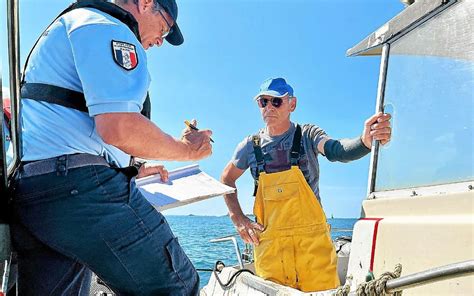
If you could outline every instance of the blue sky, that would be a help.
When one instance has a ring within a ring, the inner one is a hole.
[[[198,163],[204,171],[217,179],[232,155],[237,143],[263,126],[257,106],[252,100],[262,81],[269,77],[282,76],[292,85],[298,98],[298,106],[292,117],[293,122],[318,124],[333,138],[355,137],[361,134],[364,120],[374,113],[380,57],[366,57],[346,58],[345,52],[402,10],[403,6],[399,0],[294,0],[290,1],[208,0],[178,1],[179,9],[178,21],[186,41],[178,48],[168,44],[148,51],[148,60],[152,81],[150,92],[152,99],[152,120],[165,131],[177,137],[184,127],[183,120],[197,118],[199,127],[212,129],[215,142],[212,156]],[[328,216],[343,217],[359,217],[362,201],[366,194],[369,157],[347,164],[331,163],[324,158],[320,159],[321,172],[320,185],[323,206]],[[54,0],[22,0],[20,6],[22,62],[36,38],[49,23],[70,1]],[[164,212],[170,214],[225,215],[227,211],[223,198],[220,197]],[[238,180],[239,199],[245,212],[251,213],[253,182],[248,172]],[[166,162],[169,170],[189,163]],[[0,42],[5,45],[5,24],[2,20]],[[6,66],[6,46],[1,45],[2,65]],[[5,5],[1,5],[0,12],[4,21]],[[6,75],[6,68],[2,66],[2,75]]]

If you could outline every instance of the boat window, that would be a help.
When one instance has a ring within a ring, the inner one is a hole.
[[[7,111],[7,114],[10,110],[8,107],[10,103],[9,73],[8,52],[8,48],[7,21],[7,15],[6,6],[4,2],[3,5],[0,5],[0,19],[3,20],[0,24],[0,43],[2,46],[3,50],[0,51],[0,86],[2,90],[1,95],[3,102],[3,110]],[[3,137],[2,141],[4,149],[6,153],[6,159],[7,167],[12,163],[13,157],[13,151],[14,151],[7,122],[9,117],[2,111],[2,121]],[[3,155],[2,158],[3,161]]]
[[[385,92],[385,104],[393,114],[392,124],[393,128],[392,141],[387,145],[380,148],[377,169],[375,191],[389,190],[452,183],[473,180],[473,165],[474,119],[473,115],[474,55],[474,42],[472,14],[474,5],[473,1],[463,1],[454,5],[391,44]]]

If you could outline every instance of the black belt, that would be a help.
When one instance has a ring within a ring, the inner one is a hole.
[[[29,162],[23,164],[20,173],[21,178],[29,177],[51,173],[56,172],[59,174],[66,174],[68,169],[78,168],[91,165],[101,165],[110,167],[110,165],[103,157],[89,154],[82,153],[80,154],[62,155],[57,157],[41,160]]]

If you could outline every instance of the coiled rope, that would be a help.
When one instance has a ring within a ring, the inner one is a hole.
[[[386,272],[381,275],[378,279],[374,279],[364,283],[359,284],[356,291],[356,296],[382,296],[386,295],[401,296],[403,291],[399,291],[392,293],[386,293],[386,285],[387,281],[400,277],[402,270],[402,264],[396,264],[394,272]],[[346,283],[346,285],[338,287],[335,292],[334,296],[345,296],[349,295],[350,289],[350,285]]]

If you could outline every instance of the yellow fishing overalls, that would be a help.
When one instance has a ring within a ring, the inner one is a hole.
[[[254,213],[258,222],[264,226],[265,230],[259,234],[260,245],[254,247],[255,267],[257,275],[265,279],[298,289],[305,292],[326,290],[335,288],[340,285],[337,273],[337,259],[335,249],[332,243],[325,215],[313,191],[308,184],[298,166],[299,153],[301,144],[301,129],[298,124],[295,134],[290,157],[292,165],[289,170],[273,173],[266,173],[262,168],[264,163],[258,136],[254,136],[254,151],[257,159],[258,185],[254,207]]]

